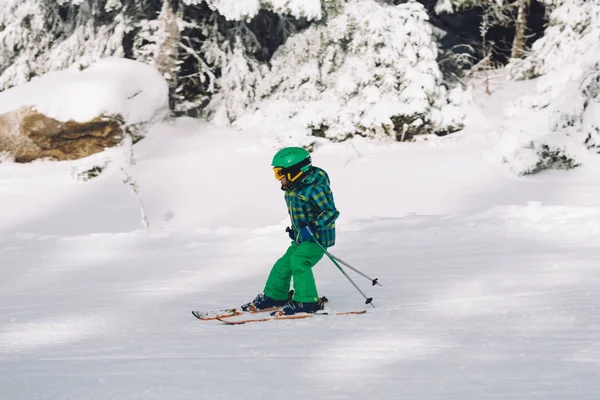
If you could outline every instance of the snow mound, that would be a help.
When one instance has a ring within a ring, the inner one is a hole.
[[[0,92],[0,114],[24,107],[30,106],[47,116],[63,122],[70,120],[81,122],[85,122],[101,115],[121,115],[126,124],[135,124],[162,119],[168,115],[168,84],[155,68],[132,60],[111,57],[102,60],[81,71],[69,71],[51,72],[22,85]]]

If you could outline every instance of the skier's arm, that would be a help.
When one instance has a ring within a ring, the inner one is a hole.
[[[317,229],[325,229],[335,221],[339,215],[339,211],[336,209],[332,192],[329,186],[319,186],[314,190],[311,196],[311,200],[318,213],[316,220],[311,222],[315,224]]]

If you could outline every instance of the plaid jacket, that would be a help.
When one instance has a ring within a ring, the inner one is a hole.
[[[339,211],[335,207],[333,195],[331,190],[329,177],[325,171],[317,167],[313,167],[302,180],[285,189],[285,198],[292,225],[292,233],[298,243],[299,233],[301,229],[309,224],[313,225],[316,229],[315,236],[319,243],[325,247],[332,247],[335,243],[335,221],[339,215]]]

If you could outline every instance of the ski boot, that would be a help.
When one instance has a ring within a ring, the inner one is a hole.
[[[273,309],[278,308],[283,306],[290,300],[293,295],[293,290],[289,290],[288,299],[284,300],[275,300],[263,293],[258,294],[252,301],[241,306],[242,311],[249,311],[251,312],[260,310]]]
[[[325,297],[321,297],[317,302],[300,302],[293,300],[288,301],[282,308],[274,313],[275,314],[280,316],[287,315],[293,315],[299,313],[314,313],[318,311],[323,310],[325,303],[329,300]]]

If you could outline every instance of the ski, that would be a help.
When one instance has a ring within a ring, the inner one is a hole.
[[[315,313],[303,313],[291,315],[273,316],[266,317],[262,318],[255,318],[233,319],[228,317],[224,318],[217,317],[216,319],[227,325],[238,325],[255,322],[263,322],[279,320],[304,319],[316,316],[325,315],[331,316],[332,315],[344,315],[361,314],[365,314],[367,310],[361,310],[359,311],[347,311],[343,312],[325,311],[319,311]]]
[[[275,311],[279,309],[279,307],[269,308],[260,310],[248,311],[244,311],[238,308],[225,309],[209,311],[202,311],[194,310],[190,312],[198,319],[204,321],[214,320],[232,317],[245,314],[255,314]]]
[[[245,314],[256,314],[277,311],[282,307],[272,307],[264,309],[250,309],[255,308],[251,303],[247,303],[240,308],[220,309],[221,310],[205,311],[194,310],[190,312],[198,319],[204,321],[208,321],[233,317]],[[288,301],[292,299],[294,291],[290,290],[288,294]],[[327,298],[324,295],[319,301],[323,303],[329,302]],[[247,308],[250,310],[245,310],[242,308]]]

